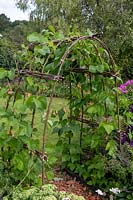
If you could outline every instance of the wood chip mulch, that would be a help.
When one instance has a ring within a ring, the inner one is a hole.
[[[96,193],[92,192],[91,191],[87,185],[80,183],[82,182],[77,181],[75,177],[72,177],[65,172],[61,172],[57,170],[55,172],[55,178],[51,181],[50,182],[50,183],[55,184],[58,190],[61,191],[65,191],[71,193],[73,193],[79,196],[83,196],[85,199],[86,200],[101,200],[101,199]]]

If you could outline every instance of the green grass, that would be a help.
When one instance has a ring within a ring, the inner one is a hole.
[[[46,113],[47,109],[43,111],[37,111],[35,114],[35,119],[34,128],[37,130],[34,134],[33,132],[33,137],[39,139],[40,141],[40,146],[36,148],[41,150],[42,146],[42,138],[44,126],[44,121],[42,119],[43,115]],[[60,98],[53,98],[53,99],[50,112],[49,119],[49,120],[54,121],[58,119],[56,116],[57,112],[62,108],[66,108],[66,110],[68,106],[67,103],[68,101],[66,99]],[[49,154],[54,153],[54,148],[56,144],[58,139],[58,135],[56,134],[52,134],[52,128],[48,125],[47,124],[46,137],[46,150],[48,153]],[[29,122],[31,125],[32,114],[33,113],[29,110],[28,109],[28,114],[26,118]],[[1,107],[6,106],[7,99],[0,98],[0,103]],[[55,118],[51,117],[51,113],[54,112],[55,114]],[[13,100],[11,98],[10,105],[12,108],[12,102]],[[47,98],[47,103],[49,102],[49,98]]]
[[[66,108],[68,107],[67,105],[67,101],[66,99],[58,98],[53,98],[52,105],[51,104],[51,109],[49,117],[49,120],[53,121],[53,122],[58,119],[56,116],[57,112],[62,108]],[[55,146],[58,139],[58,135],[56,134],[52,134],[52,129],[48,123],[47,127],[46,136],[46,145],[47,151],[50,153],[53,149],[54,151],[54,146]],[[35,120],[36,124],[35,125],[38,130],[37,134],[41,137],[39,138],[42,139],[44,124],[44,122],[42,122],[42,117],[43,113],[39,112],[37,114],[36,112]],[[51,113],[54,112],[55,114],[55,118],[51,117]],[[45,110],[44,113],[46,112]],[[48,100],[49,102],[49,99]]]

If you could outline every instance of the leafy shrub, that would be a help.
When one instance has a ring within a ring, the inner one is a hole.
[[[55,185],[47,184],[43,186],[42,186],[41,190],[38,188],[34,187],[28,188],[30,189],[25,189],[19,188],[14,190],[12,194],[10,196],[6,196],[2,199],[5,200],[62,200],[66,198],[73,200],[84,200],[84,198],[83,197],[72,194],[70,194],[66,192],[61,192],[57,191],[57,189]]]

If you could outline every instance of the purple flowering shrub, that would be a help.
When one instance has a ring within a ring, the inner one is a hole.
[[[125,83],[120,85],[119,89],[121,92],[121,93],[125,94],[123,93],[128,93],[129,91],[127,88],[127,87],[132,85],[133,84],[133,80],[129,80]]]
[[[119,116],[121,128],[119,137],[115,135],[111,135],[116,139],[117,143],[117,147],[116,157],[110,158],[107,159],[107,163],[105,168],[106,172],[106,176],[109,180],[113,179],[114,183],[119,182],[120,183],[119,187],[126,193],[126,192],[125,188],[129,188],[126,190],[129,191],[133,184],[133,92],[132,88],[133,84],[133,80],[128,80],[127,82],[123,84],[118,88],[120,93],[119,98]]]
[[[119,89],[121,93],[125,95],[125,94],[129,93],[128,94],[129,101],[130,103],[128,107],[128,111],[130,114],[133,113],[133,89],[132,91],[133,84],[133,80],[129,80],[125,83],[120,85]],[[128,124],[128,126],[124,126],[124,131],[121,143],[124,144],[125,144],[127,141],[132,148],[133,146],[133,136],[131,137],[130,138],[129,134],[132,135],[133,133],[133,118],[130,118],[131,124]]]

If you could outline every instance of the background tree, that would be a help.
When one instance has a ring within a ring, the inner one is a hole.
[[[31,0],[33,1],[28,0],[24,0],[20,1],[21,0],[16,0],[16,4],[20,9],[24,11],[29,9],[30,15],[30,20],[36,22],[36,24],[38,24],[40,28],[44,28],[48,26],[50,24],[57,28],[55,29],[60,29],[68,32],[69,25],[72,28],[76,26],[77,27],[82,24],[81,21],[83,20],[82,15],[82,8],[81,10],[82,5],[82,1],[80,0],[71,0],[67,1],[59,0],[58,1],[56,0],[50,1],[52,0]],[[80,24],[79,22],[80,20]]]
[[[132,29],[133,25],[132,4],[131,0],[112,0],[98,1],[98,2],[94,4],[94,0],[88,3],[88,1],[84,0],[84,7],[87,11],[92,10],[92,14],[86,22],[91,29],[91,30],[102,31],[103,33],[103,39],[108,46],[111,50],[116,61],[118,65],[122,66],[122,69],[123,77],[126,78],[132,78],[133,74],[133,68],[131,64],[133,55],[132,53],[133,47],[133,31]],[[125,77],[125,73],[126,73],[126,77]]]
[[[6,29],[10,27],[11,23],[9,18],[6,18],[8,17],[4,14],[0,14],[0,32],[2,32]]]
[[[41,29],[46,27],[50,24],[59,29],[64,30],[65,33],[67,33],[72,29],[77,28],[81,33],[88,28],[94,32],[103,32],[102,39],[105,41],[112,52],[118,65],[122,65],[122,69],[123,77],[126,78],[131,78],[133,74],[133,69],[131,64],[132,60],[131,59],[133,46],[132,33],[133,18],[132,11],[132,0],[107,0],[103,1],[97,0],[71,0],[67,1],[59,0],[58,1],[54,0],[16,0],[16,4],[20,9],[24,11],[28,9],[30,10],[30,20],[35,21],[33,22],[39,25],[37,26]],[[126,72],[126,77],[125,76]]]
[[[103,32],[102,38],[111,50],[112,53],[118,65],[121,66],[121,73],[123,74],[123,78],[127,79],[131,79],[133,75],[132,56],[133,58],[133,33],[132,28],[133,24],[132,5],[132,0],[107,0],[103,1],[97,0],[71,0],[67,1],[59,0],[15,0],[17,7],[24,11],[29,10],[30,14],[30,18],[29,22],[24,21],[20,21],[10,22],[10,19],[3,14],[0,15],[0,33],[17,48],[13,50],[20,49],[20,44],[26,43],[26,36],[30,33],[35,31],[40,32],[41,30],[46,29],[49,25],[53,25],[56,30],[62,30],[66,36],[67,35],[76,28],[79,32],[83,32],[89,29],[93,32]]]
[[[17,20],[13,22],[12,23],[8,17],[4,14],[1,14],[0,17],[0,66],[8,68],[15,67],[15,64],[14,55],[17,51],[21,49],[21,45],[27,43],[27,35],[37,30],[33,25],[34,24],[28,21],[21,21]]]

